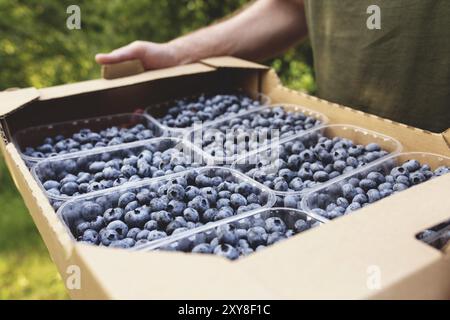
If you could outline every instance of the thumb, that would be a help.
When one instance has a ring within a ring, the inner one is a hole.
[[[145,48],[143,43],[139,42],[134,42],[130,44],[112,51],[113,52],[105,54],[103,53],[97,54],[95,57],[97,63],[102,64],[112,64],[134,59],[142,59],[144,52]]]

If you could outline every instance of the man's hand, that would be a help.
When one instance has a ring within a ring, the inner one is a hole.
[[[110,53],[106,54],[101,53],[96,55],[96,61],[100,64],[112,64],[135,59],[141,60],[144,68],[148,70],[152,69],[156,69],[174,66],[180,64],[176,56],[174,48],[169,43],[160,44],[151,42],[139,41],[135,41],[130,44],[115,50]]]
[[[303,39],[307,34],[307,28],[303,0],[259,0],[241,12],[226,20],[163,44],[148,42],[138,41],[113,51],[109,54],[100,54],[96,56],[96,61],[101,64],[111,64],[133,59],[141,59],[145,69],[156,69],[194,62],[210,57],[226,55],[230,55],[246,59],[257,60],[263,60],[279,54]]]

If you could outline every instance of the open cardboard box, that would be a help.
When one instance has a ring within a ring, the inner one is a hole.
[[[394,137],[402,143],[404,151],[425,151],[450,156],[450,131],[440,134],[423,131],[290,90],[282,86],[274,71],[264,66],[230,57],[205,59],[198,63],[161,70],[145,72],[133,63],[106,68],[103,79],[41,89],[30,88],[0,93],[0,147],[15,182],[64,280],[73,281],[74,272],[81,271],[81,286],[68,290],[72,298],[129,299],[155,299],[178,298],[205,299],[230,298],[236,299],[361,298],[450,298],[450,252],[441,252],[416,239],[415,234],[450,218],[450,198],[446,194],[450,188],[450,175],[441,177],[400,193],[306,233],[234,262],[217,257],[168,252],[134,252],[83,245],[73,241],[29,171],[12,141],[14,133],[26,127],[60,121],[124,112],[173,98],[214,90],[240,88],[252,93],[261,92],[269,96],[273,102],[287,102],[297,104],[324,113],[332,123],[352,124]]]

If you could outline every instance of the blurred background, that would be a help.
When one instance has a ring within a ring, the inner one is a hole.
[[[239,0],[104,0],[0,0],[0,91],[12,87],[45,87],[60,84],[98,78],[100,69],[94,60],[94,55],[99,52],[106,52],[135,40],[148,40],[158,42],[164,42],[178,36],[199,28],[231,14],[251,1]],[[7,171],[3,159],[0,159],[0,299],[68,299],[67,293],[32,220]],[[310,45],[306,42],[301,45],[288,51],[282,56],[263,62],[276,69],[284,84],[291,88],[314,94],[315,90],[312,63],[312,54]],[[74,4],[81,8],[81,30],[68,30],[66,26],[67,7]]]

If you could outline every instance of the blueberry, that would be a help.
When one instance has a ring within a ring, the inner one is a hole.
[[[78,193],[78,184],[75,182],[68,182],[63,185],[62,186],[60,190],[62,194],[64,194],[70,196],[74,195],[77,191]]]
[[[235,193],[231,195],[230,200],[230,204],[235,208],[237,208],[248,205],[247,204],[247,200],[243,195],[236,193]]]
[[[162,198],[155,198],[150,201],[150,208],[153,212],[165,210],[167,209],[168,203]]]
[[[368,199],[366,195],[362,194],[357,194],[353,199],[352,203],[356,202],[362,205],[363,204],[369,201],[368,200]]]
[[[287,182],[283,180],[284,181],[279,181],[276,183],[275,184],[274,188],[276,191],[280,191],[283,192],[288,191],[289,187]]]
[[[149,241],[153,241],[161,239],[167,237],[167,234],[165,232],[156,230],[153,230],[149,232],[147,239]]]
[[[185,193],[187,200],[191,201],[192,200],[197,196],[200,195],[200,190],[197,188],[193,186],[188,186]]]
[[[140,228],[131,228],[128,232],[126,236],[126,237],[131,239],[136,240],[136,236],[142,231]]]
[[[184,217],[186,221],[197,222],[199,221],[199,214],[197,210],[191,207],[187,207],[183,212],[183,217]]]
[[[253,193],[253,187],[250,183],[244,182],[240,182],[237,186],[234,191],[244,196],[247,196]]]
[[[151,230],[156,230],[158,227],[158,222],[154,220],[150,220],[145,223],[144,228],[146,230],[153,231]]]
[[[55,189],[59,189],[60,185],[60,183],[56,181],[50,180],[43,182],[43,186],[46,190]]]
[[[379,191],[376,189],[371,189],[367,191],[368,202],[371,203],[375,202],[381,199],[381,195]]]
[[[168,212],[163,210],[155,212],[154,211],[151,215],[151,219],[155,220],[158,224],[158,226],[164,227],[168,225],[173,219],[172,215]]]
[[[200,190],[201,195],[207,199],[210,204],[215,204],[217,200],[218,195],[216,190],[214,188],[210,187],[205,187]]]
[[[258,247],[258,246],[266,243],[267,238],[267,234],[264,228],[262,227],[253,227],[248,230],[247,236],[247,240],[250,245],[254,248]]]
[[[145,224],[145,223],[151,219],[150,214],[148,208],[144,207],[140,207],[142,208],[137,208],[134,210],[125,213],[124,220],[130,228],[137,227],[142,228]]]
[[[106,210],[103,215],[104,218],[106,223],[113,222],[111,221],[123,219],[122,218],[124,214],[124,210],[120,208],[110,208]]]
[[[306,221],[302,219],[298,219],[294,224],[294,229],[295,233],[300,233],[309,229],[309,225]]]
[[[362,207],[360,203],[358,202],[353,202],[347,207],[345,212],[347,213],[358,210],[359,209]]]
[[[117,231],[110,229],[102,229],[99,234],[100,236],[100,240],[103,245],[108,246],[113,242],[121,239]]]
[[[198,253],[205,254],[212,253],[213,251],[213,249],[210,244],[204,243],[200,244],[199,244],[194,247],[191,252],[194,253]]]
[[[269,217],[265,222],[265,228],[268,233],[278,232],[283,233],[286,231],[286,226],[284,222],[280,218],[276,217]]]
[[[103,210],[101,206],[94,202],[84,202],[81,206],[81,214],[82,218],[88,221],[94,220],[96,217],[103,214]]]
[[[362,189],[366,191],[372,189],[376,188],[377,187],[377,183],[373,180],[369,179],[362,179],[359,184],[359,185]]]
[[[205,197],[201,196],[196,196],[195,198],[191,200],[188,204],[188,208],[189,207],[196,210],[197,212],[202,213],[209,209],[209,203],[207,199]]]
[[[437,168],[434,172],[435,175],[437,176],[441,176],[450,172],[450,168],[449,167],[441,166]]]
[[[119,197],[118,202],[118,206],[122,208],[125,208],[127,204],[136,200],[136,196],[134,193],[130,192],[126,192]]]
[[[395,183],[393,186],[393,191],[400,192],[398,191],[402,191],[408,189],[408,186],[404,184],[400,183]]]
[[[127,225],[123,222],[119,220],[116,220],[109,223],[106,228],[108,230],[113,230],[117,232],[119,239],[121,239],[125,238],[129,230]]]
[[[127,212],[134,210],[139,207],[139,205],[138,201],[133,201],[129,203],[125,206],[124,211]]]
[[[404,175],[408,173],[407,169],[406,169],[403,167],[395,167],[391,170],[390,175],[395,178],[394,179],[401,175]]]
[[[183,187],[181,185],[175,184],[169,187],[167,191],[167,194],[170,200],[183,200],[185,195],[185,191]]]
[[[186,207],[186,205],[184,202],[176,200],[172,200],[168,203],[167,208],[167,210],[174,216],[181,216]]]
[[[297,196],[292,195],[288,195],[284,197],[284,206],[288,208],[297,208],[299,199],[298,198]]]
[[[419,184],[427,180],[424,174],[418,171],[416,172],[411,173],[409,177],[409,181],[414,185]]]
[[[228,244],[223,244],[216,246],[214,249],[214,254],[233,260],[237,259],[239,257],[239,253],[235,248]]]
[[[329,174],[324,171],[318,171],[314,173],[313,176],[314,181],[321,182],[325,182],[329,180]]]
[[[97,245],[99,243],[100,239],[99,235],[96,230],[86,229],[83,234],[79,239],[81,241],[86,242]]]

